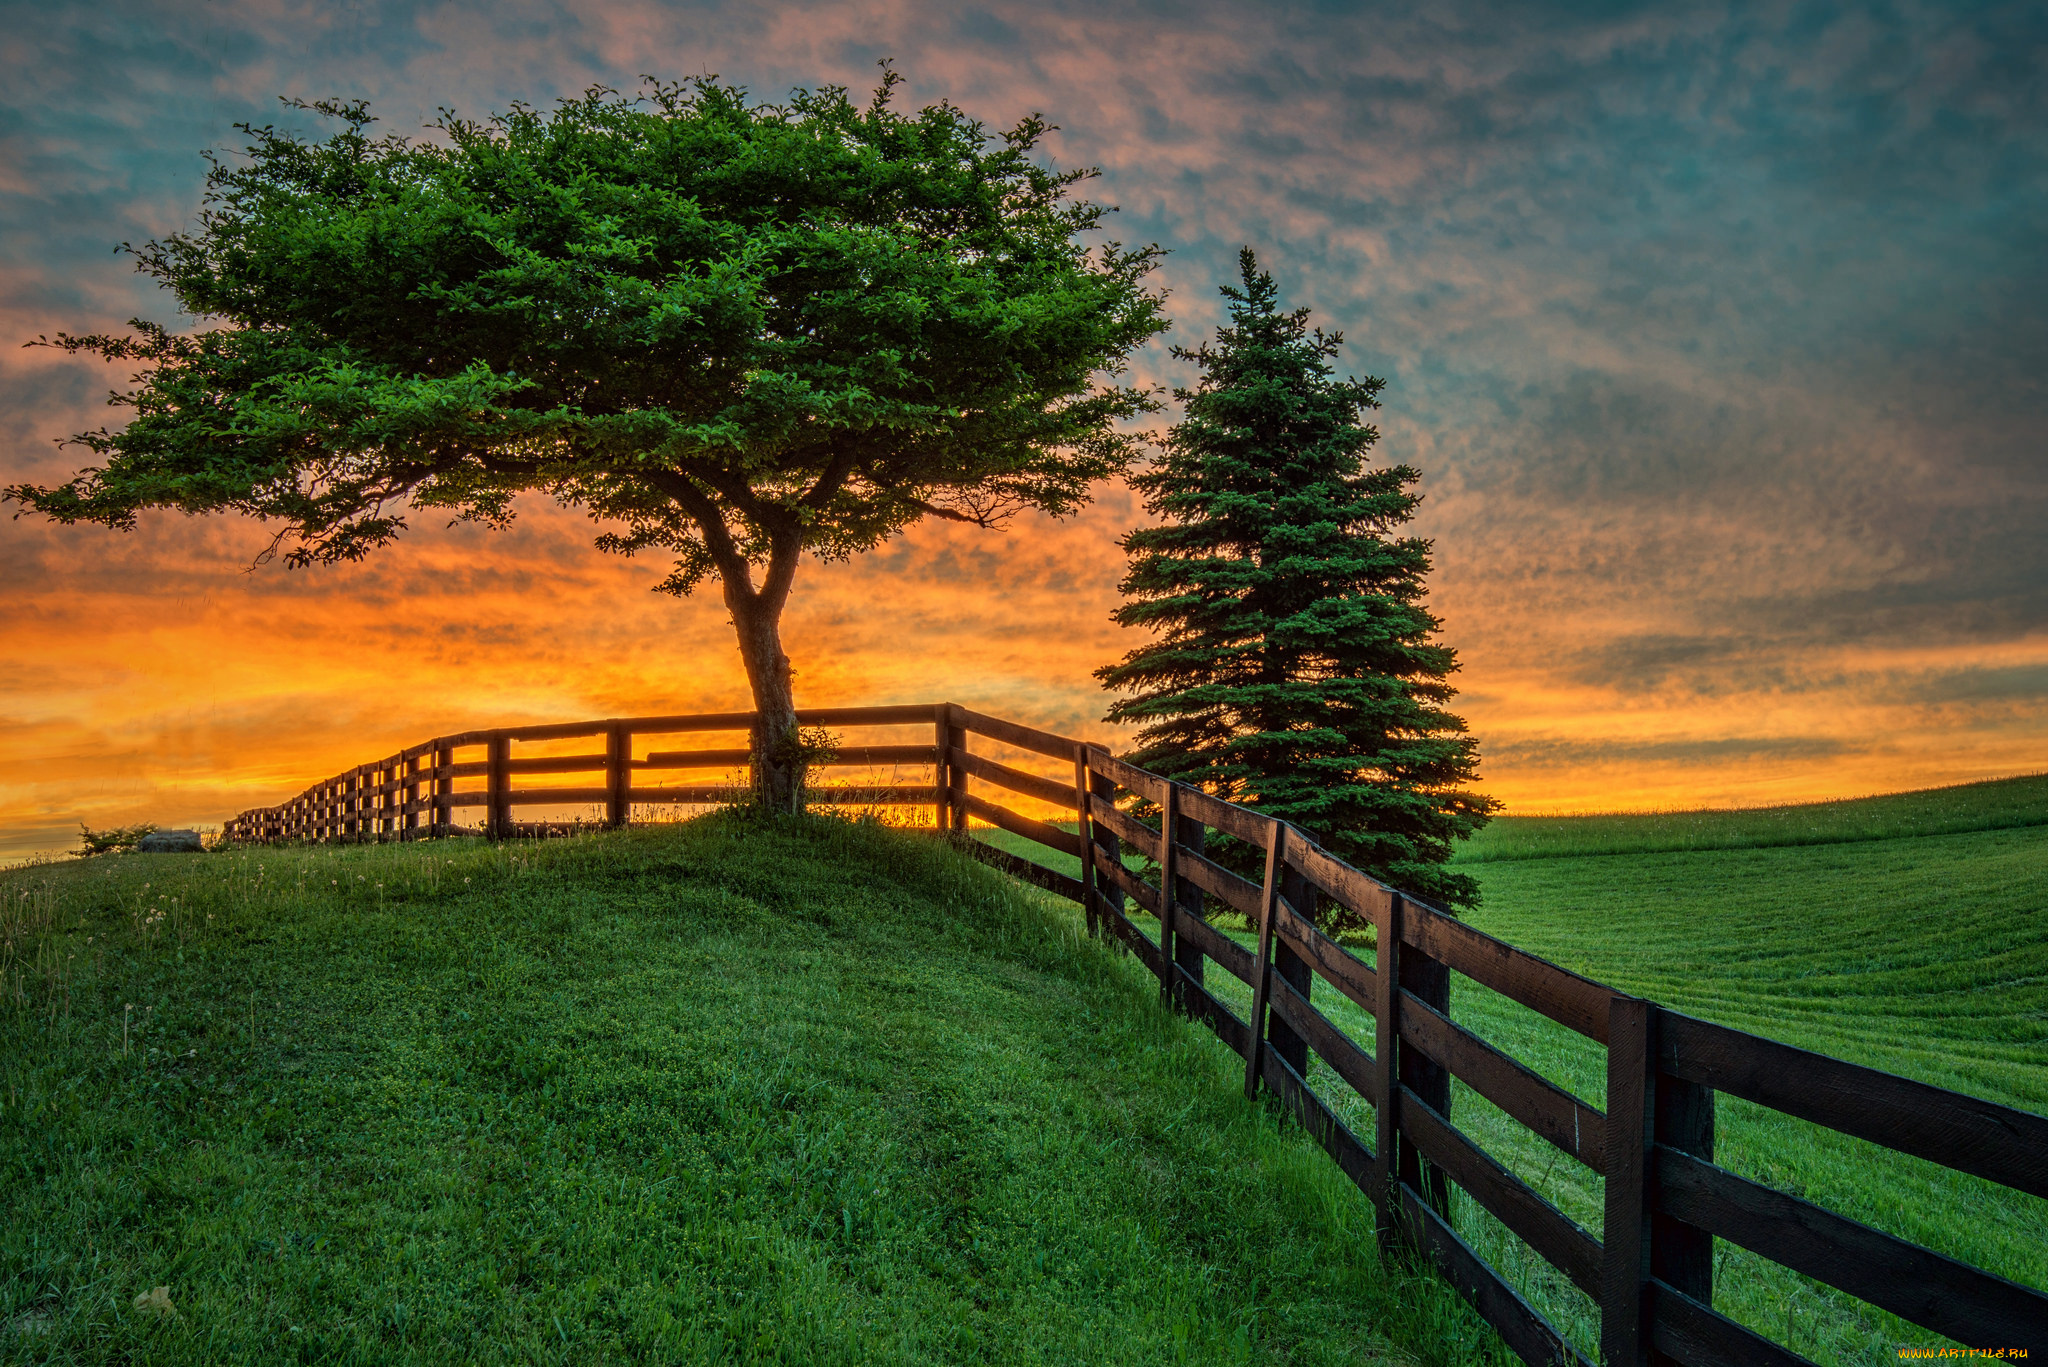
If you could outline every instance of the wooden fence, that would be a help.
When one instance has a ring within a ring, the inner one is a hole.
[[[2048,1350],[2048,1296],[1738,1175],[1714,1164],[1715,1097],[1723,1093],[2031,1194],[2048,1198],[2048,1119],[1698,1020],[1595,983],[1489,936],[1338,861],[1288,825],[1120,762],[1101,748],[949,705],[804,711],[806,726],[934,726],[933,744],[843,749],[841,762],[931,764],[933,785],[834,790],[831,801],[932,805],[939,828],[962,833],[977,819],[1078,859],[1079,878],[969,839],[963,846],[988,863],[1081,904],[1091,931],[1116,937],[1160,979],[1162,994],[1244,1058],[1247,1095],[1265,1090],[1290,1110],[1377,1207],[1383,1242],[1425,1252],[1526,1363],[1586,1363],[1586,1359],[1456,1232],[1449,1214],[1452,1183],[1599,1305],[1602,1362],[1776,1367],[1808,1360],[1714,1310],[1714,1239],[1728,1241],[1972,1348]],[[744,751],[653,752],[634,759],[634,736],[745,728],[747,713],[508,729],[443,738],[331,779],[277,808],[243,814],[228,826],[234,839],[391,839],[451,828],[454,808],[485,806],[488,831],[519,832],[510,810],[520,803],[603,803],[607,821],[623,822],[633,802],[717,802],[726,791],[644,787],[635,773],[746,762]],[[1570,1094],[1453,1021],[1449,997],[1453,970],[1606,1047],[1606,1112]],[[1456,1127],[1450,1117],[1453,1076],[1605,1182],[1601,1234],[1584,1229]],[[1373,1134],[1355,1135],[1307,1081],[1311,1052],[1375,1111]],[[1207,832],[1219,830],[1266,852],[1263,883],[1250,882],[1204,856]],[[1323,901],[1337,902],[1374,926],[1372,957],[1360,958],[1316,927]],[[1074,813],[1079,832],[1021,815],[974,791],[974,780]],[[605,736],[604,755],[511,759],[510,742]],[[1314,1004],[1320,983],[1374,1019],[1371,1047],[1342,1030]],[[969,750],[970,735],[1060,762],[1061,778],[1038,776]],[[604,770],[605,787],[513,790],[513,775],[575,772]],[[1207,989],[1209,963],[1251,989],[1251,1019],[1242,1019]],[[1258,930],[1255,949],[1224,935],[1205,913],[1212,900],[1245,915]],[[1151,804],[1158,830],[1130,816],[1125,797]],[[1125,850],[1149,857],[1156,883],[1127,868]],[[1130,918],[1133,903],[1157,920],[1156,939]],[[481,764],[453,758],[466,745],[487,750]],[[483,791],[455,791],[453,782],[483,776]]]

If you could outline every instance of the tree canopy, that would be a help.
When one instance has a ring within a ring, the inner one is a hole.
[[[198,226],[135,249],[140,262],[201,325],[186,333],[138,320],[128,335],[60,335],[51,345],[139,365],[127,425],[76,436],[101,462],[56,488],[10,487],[4,497],[57,520],[131,528],[144,508],[250,515],[274,526],[272,546],[295,565],[358,559],[405,530],[410,509],[500,526],[526,491],[589,511],[604,551],[669,557],[661,589],[686,594],[709,574],[720,578],[768,732],[755,738],[757,758],[795,723],[777,625],[801,556],[850,557],[929,515],[994,527],[1022,508],[1068,513],[1136,450],[1117,424],[1153,406],[1121,377],[1128,354],[1167,325],[1145,282],[1158,250],[1084,241],[1107,211],[1073,192],[1092,172],[1043,165],[1044,119],[1034,116],[997,135],[949,103],[899,112],[890,71],[866,105],[831,87],[763,105],[712,77],[626,96],[600,87],[545,112],[521,105],[480,122],[445,113],[428,139],[374,135],[363,103],[299,105],[336,123],[322,140],[250,124],[241,156],[214,159]]]
[[[1123,540],[1130,563],[1115,621],[1152,632],[1155,638],[1097,674],[1107,688],[1131,694],[1113,703],[1108,719],[1140,725],[1132,762],[1296,824],[1337,856],[1405,891],[1454,907],[1476,902],[1475,881],[1444,869],[1453,840],[1478,830],[1497,804],[1465,787],[1476,778],[1477,750],[1461,719],[1445,710],[1456,653],[1435,638],[1441,624],[1424,606],[1431,543],[1394,534],[1420,504],[1415,468],[1366,464],[1379,432],[1362,419],[1377,406],[1382,379],[1336,381],[1331,364],[1342,335],[1310,328],[1308,310],[1281,311],[1274,281],[1245,249],[1239,287],[1224,286],[1230,317],[1212,344],[1174,353],[1200,368],[1199,384],[1175,395],[1186,405],[1157,462],[1132,479],[1159,525],[1135,530]],[[1220,856],[1255,874],[1256,853],[1224,844]]]

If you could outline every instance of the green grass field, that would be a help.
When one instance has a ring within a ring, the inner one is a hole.
[[[2048,825],[2048,774],[1834,802],[1768,808],[1553,817],[1496,817],[1475,837],[1461,845],[1454,861],[1460,864],[1564,856],[1793,847]]]
[[[1469,919],[1481,929],[1597,980],[1703,1018],[2040,1113],[2048,1113],[2048,780],[2036,778],[1775,811],[1525,819],[1460,857],[1481,881],[1485,902]],[[1740,1173],[2037,1288],[2048,1288],[2048,1203],[1726,1098],[1718,1107],[1717,1159]],[[1723,1243],[1718,1250],[1716,1307],[1826,1364],[1896,1363],[1898,1347],[1946,1341]],[[1461,976],[1454,978],[1453,1013],[1461,1022],[1596,1106],[1604,1106],[1604,1050]],[[1597,1236],[1602,1182],[1458,1084],[1452,1118]],[[1599,1332],[1593,1305],[1461,1195],[1456,1203],[1460,1229],[1592,1356]],[[1319,1062],[1310,1081],[1363,1134],[1372,1114]],[[1326,989],[1316,1003],[1371,1050],[1372,1020]],[[1245,1015],[1250,992],[1212,968],[1211,989]]]
[[[1166,1014],[1134,961],[1082,936],[1077,913],[921,836],[823,819],[761,826],[716,817],[676,827],[493,848],[473,841],[186,856],[114,856],[0,873],[0,1361],[69,1363],[420,1362],[1492,1363],[1506,1360],[1493,1336],[1442,1283],[1377,1262],[1368,1206],[1300,1133],[1242,1099],[1237,1074],[1197,1029]]]

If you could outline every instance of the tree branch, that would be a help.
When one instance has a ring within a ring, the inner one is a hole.
[[[670,497],[698,526],[707,551],[726,583],[727,589],[752,602],[755,596],[748,562],[734,542],[716,503],[686,476],[660,470],[652,470],[642,473],[645,479]]]

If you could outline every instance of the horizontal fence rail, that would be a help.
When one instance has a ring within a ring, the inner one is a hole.
[[[1588,1360],[1456,1231],[1449,1194],[1454,1185],[1599,1306],[1601,1362],[1720,1367],[1809,1361],[1714,1309],[1714,1240],[1723,1239],[1970,1348],[2048,1350],[2048,1296],[1728,1171],[1714,1163],[1715,1102],[1722,1093],[2036,1196],[2048,1197],[2048,1119],[1685,1016],[1579,976],[1485,934],[1338,861],[1292,826],[1122,762],[1100,747],[943,703],[800,711],[806,727],[933,726],[931,745],[843,746],[828,764],[930,768],[931,783],[812,789],[814,802],[932,806],[935,824],[983,862],[1082,905],[1089,931],[1125,945],[1159,981],[1163,999],[1208,1027],[1243,1060],[1246,1093],[1273,1095],[1375,1204],[1384,1245],[1426,1253],[1524,1362],[1584,1364]],[[648,781],[659,773],[745,765],[744,749],[636,750],[636,738],[748,729],[752,713],[637,718],[472,732],[437,739],[317,784],[283,805],[240,814],[226,828],[235,841],[404,839],[457,832],[453,811],[484,808],[483,833],[501,837],[560,828],[511,820],[518,805],[599,804],[605,825],[624,825],[634,804],[714,803],[734,796],[734,786],[667,786]],[[1595,1108],[1455,1022],[1449,998],[1453,971],[1541,1014],[1606,1050],[1606,1110]],[[1604,1180],[1601,1230],[1583,1228],[1458,1128],[1450,1115],[1454,1076],[1555,1150]],[[1309,1083],[1311,1054],[1374,1112],[1371,1133],[1355,1134]],[[1078,861],[1079,877],[967,837],[976,820]],[[1210,860],[1205,843],[1212,830],[1264,851],[1264,879],[1256,883]],[[1373,1039],[1356,1041],[1318,1008],[1317,983],[1372,1017]],[[1339,906],[1373,928],[1374,948],[1363,958],[1319,928]],[[970,736],[1057,763],[1056,776],[1039,775],[969,750]],[[512,743],[602,738],[601,753],[514,758]],[[1076,830],[1016,812],[971,787],[974,782],[1055,808]],[[1210,964],[1251,990],[1251,1015],[1243,1019],[1208,989]],[[1211,902],[1247,917],[1256,947],[1243,946],[1212,923]],[[514,776],[601,775],[583,786],[514,786]],[[1131,918],[1133,906],[1156,920],[1156,939]],[[1153,882],[1128,866],[1126,852],[1142,855]]]

